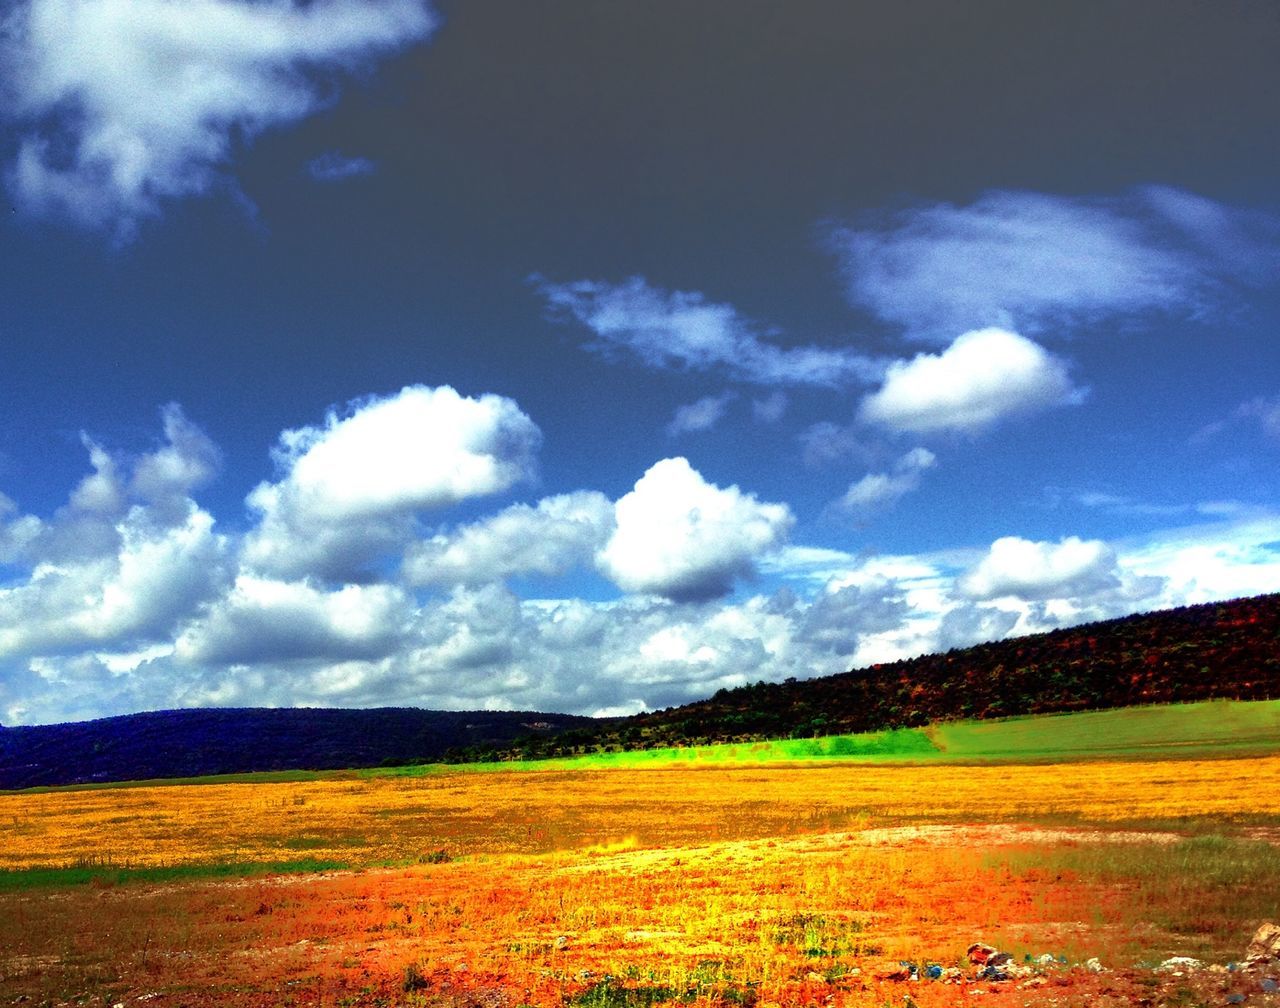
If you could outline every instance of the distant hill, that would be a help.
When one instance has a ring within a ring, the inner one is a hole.
[[[905,660],[809,680],[754,684],[719,692],[708,700],[575,729],[554,738],[526,738],[500,755],[536,758],[616,748],[631,749],[855,733],[965,718],[991,718],[1020,714],[1096,710],[1144,704],[1211,699],[1280,699],[1280,593],[1132,616]]]
[[[209,709],[147,713],[65,725],[0,728],[0,788],[194,776],[269,770],[351,768],[415,762],[563,756],[601,751],[848,734],[969,718],[1105,709],[1145,704],[1214,699],[1280,699],[1280,593],[1133,616],[870,667],[827,677],[750,685],[719,692],[707,700],[626,718],[603,719],[527,712],[449,712],[412,709]]]
[[[590,718],[526,712],[451,712],[404,708],[363,709],[187,709],[145,713],[67,724],[0,728],[0,790],[35,786],[193,776],[271,770],[351,768],[438,759],[451,749],[505,747],[517,736],[551,735],[575,726],[592,723]]]

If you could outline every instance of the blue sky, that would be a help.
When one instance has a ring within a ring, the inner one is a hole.
[[[39,723],[195,705],[425,706],[614,713],[679,704],[743,682],[804,676],[1138,611],[1280,588],[1280,189],[1277,185],[1280,14],[1267,3],[1086,5],[683,2],[332,0],[20,0],[3,6],[0,160],[9,208],[0,229],[0,723]]]

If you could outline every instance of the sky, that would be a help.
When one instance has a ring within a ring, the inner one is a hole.
[[[742,683],[808,677],[1102,618],[1280,590],[1280,8],[1269,2],[1078,4],[720,0],[308,0],[5,0],[0,9],[0,354],[0,723],[38,724],[189,706],[406,706],[618,714],[681,704]]]

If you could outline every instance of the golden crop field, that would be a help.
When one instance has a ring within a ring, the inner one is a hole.
[[[293,783],[240,783],[94,789],[0,795],[0,868],[71,864],[85,858],[137,866],[230,861],[279,861],[302,854],[360,865],[413,860],[440,849],[454,857],[506,853],[538,853],[620,843],[656,847],[918,822],[1079,822],[1119,825],[1195,817],[1227,822],[1280,814],[1280,755],[1261,759],[1040,765],[890,767],[846,764],[637,770],[484,773],[448,772],[423,776],[357,776]]]
[[[358,870],[229,879],[132,880],[0,892],[0,1004],[304,1005],[477,1008],[648,1008],[659,1004],[715,1006],[950,1006],[974,1003],[977,991],[1020,1005],[1218,1004],[1238,992],[1253,1006],[1275,1003],[1258,978],[1225,971],[1259,923],[1277,912],[1280,872],[1269,837],[1280,824],[1280,756],[1261,759],[989,767],[813,765],[635,770],[355,775],[297,783],[229,783],[111,788],[0,796],[0,855],[8,869],[85,863],[147,866],[324,858],[356,866]],[[977,940],[1025,959],[1050,954],[1054,961],[1002,982],[977,978],[964,953]],[[1222,970],[1175,977],[1142,964],[1181,954],[1198,956]],[[1102,973],[1082,966],[1098,956]]]

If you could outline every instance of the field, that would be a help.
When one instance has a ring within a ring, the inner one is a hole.
[[[697,753],[624,754],[584,764],[301,774],[0,794],[0,1004],[590,1006],[634,1008],[659,1004],[949,1006],[985,996],[1020,1005],[1280,1004],[1279,972],[1232,970],[1259,924],[1280,918],[1280,735],[1275,704],[1212,704],[1042,718]],[[976,941],[1013,955],[1009,977],[980,977],[965,952]],[[1202,966],[1158,968],[1173,956],[1193,956]]]

